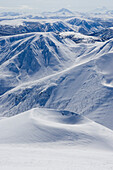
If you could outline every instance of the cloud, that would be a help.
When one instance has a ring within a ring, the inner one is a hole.
[[[0,13],[5,12],[11,12],[9,11],[18,12],[25,12],[23,11],[27,12],[25,11],[31,11],[35,9],[27,5],[22,5],[20,6],[11,7],[5,6],[0,6]]]
[[[9,7],[0,6],[0,9],[9,9]]]
[[[26,10],[32,10],[34,8],[32,8],[27,5],[22,5],[17,8],[19,9],[24,10],[28,9]]]

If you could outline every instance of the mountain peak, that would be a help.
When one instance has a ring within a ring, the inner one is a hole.
[[[63,8],[57,11],[58,13],[60,12],[72,14],[74,13],[69,10],[65,8]]]

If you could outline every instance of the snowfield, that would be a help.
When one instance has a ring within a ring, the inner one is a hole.
[[[75,169],[80,170],[84,169],[91,170],[96,169],[109,170],[113,168],[112,155],[113,157],[113,132],[103,126],[91,121],[86,118],[76,114],[70,112],[64,111],[46,110],[48,109],[37,108],[23,113],[10,118],[5,118],[0,120],[0,169],[4,169],[8,170],[13,169],[21,169],[23,170],[28,169],[32,170],[37,169],[50,169],[48,170],[57,169],[62,169],[68,170]]]
[[[84,170],[82,169],[89,170],[100,170],[98,169],[107,170],[112,170],[113,166],[113,160],[112,162],[113,154],[113,153],[104,151],[79,148],[74,147],[69,145],[58,145],[52,144],[47,146],[45,143],[45,145],[41,145],[36,145],[0,145],[0,169],[3,170],[38,170],[36,169],[43,170],[54,170],[52,169],[59,170],[57,169],[64,170]]]

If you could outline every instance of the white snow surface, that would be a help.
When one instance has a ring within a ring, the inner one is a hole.
[[[47,142],[56,142],[60,141],[62,142],[66,141],[71,142],[76,145],[88,146],[89,145],[96,147],[98,144],[98,147],[102,148],[102,147],[110,149],[113,149],[113,145],[111,141],[112,139],[113,141],[113,132],[110,130],[92,121],[91,121],[84,117],[74,113],[72,113],[68,111],[63,111],[51,110],[40,108],[36,108],[31,110],[15,116],[9,118],[3,119],[0,120],[0,143],[31,143],[42,142],[40,143]]]
[[[12,20],[7,20],[7,23],[5,20],[1,21],[0,20],[0,25],[7,25],[5,24],[12,26],[18,26],[23,25],[23,20],[21,19],[16,19]]]
[[[90,170],[96,170],[100,169],[105,170],[109,170],[113,168],[112,155],[113,157],[113,132],[110,130],[84,117],[70,112],[45,109],[41,108],[37,108],[9,118],[1,119],[0,122],[0,169],[7,170],[14,170],[19,169],[24,170],[28,169],[33,170],[37,169],[42,170],[51,169],[72,170],[76,169],[79,170],[85,169]]]
[[[60,169],[61,170],[84,170],[82,169],[89,170],[100,170],[98,169],[107,170],[112,170],[113,166],[113,160],[112,162],[113,154],[112,152],[110,152],[93,150],[71,146],[65,145],[56,145],[52,144],[47,146],[48,145],[20,145],[20,143],[17,147],[17,145],[0,145],[0,169],[3,170],[51,170],[55,169],[56,170]]]

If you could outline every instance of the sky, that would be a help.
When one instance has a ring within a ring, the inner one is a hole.
[[[50,11],[54,11],[58,10],[62,8],[66,8],[73,11],[81,11],[85,12],[93,10],[96,8],[100,8],[104,6],[105,7],[109,9],[113,9],[113,0],[0,0],[0,10],[1,10],[5,9],[10,10],[14,8],[14,9],[29,10],[34,10],[32,9],[39,11],[37,12]]]

